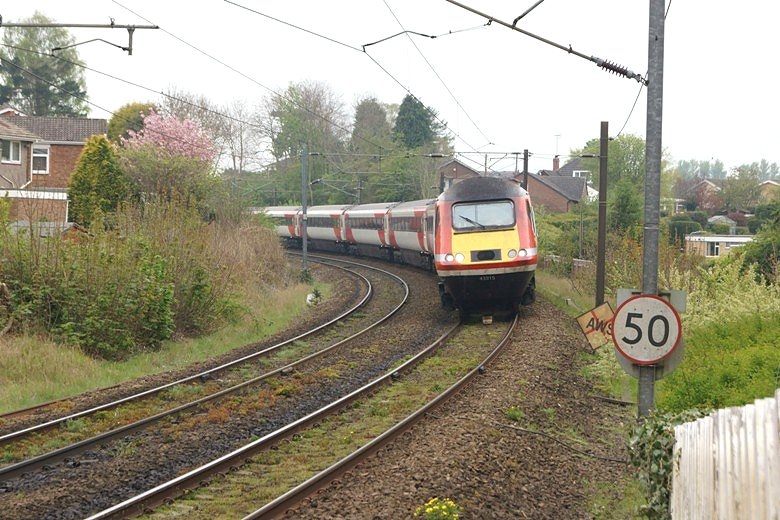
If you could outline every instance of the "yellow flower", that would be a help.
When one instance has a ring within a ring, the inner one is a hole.
[[[432,511],[433,510],[429,507],[425,509],[426,513],[431,513]]]

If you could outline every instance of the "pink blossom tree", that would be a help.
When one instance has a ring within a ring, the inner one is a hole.
[[[197,159],[210,164],[216,159],[217,151],[213,138],[203,129],[198,121],[187,119],[181,120],[173,116],[166,116],[153,111],[144,118],[143,128],[136,132],[130,130],[128,138],[123,138],[122,143],[125,148],[135,150],[151,145],[157,147],[164,155],[175,156],[181,156],[192,159]]]
[[[144,118],[144,127],[136,132],[131,131],[128,138],[123,138],[121,154],[125,170],[134,181],[139,191],[147,196],[156,194],[168,197],[176,195],[205,205],[207,199],[214,197],[222,187],[219,177],[214,174],[214,166],[217,155],[217,149],[212,138],[201,126],[199,122],[187,119],[183,120],[153,112]]]

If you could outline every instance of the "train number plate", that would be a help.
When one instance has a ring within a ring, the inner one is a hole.
[[[495,275],[482,275],[484,276],[479,276],[479,280],[482,281],[493,281],[496,279]]]

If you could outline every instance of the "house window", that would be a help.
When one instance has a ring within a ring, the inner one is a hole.
[[[33,146],[32,161],[32,173],[37,174],[49,174],[49,146]]]
[[[706,256],[709,257],[715,257],[719,256],[719,242],[707,242],[707,247]]]
[[[587,178],[590,171],[586,170],[575,170],[571,173],[573,177],[582,178]]]
[[[21,143],[18,141],[10,141],[2,140],[2,154],[1,158],[2,162],[11,163],[15,163],[17,164],[21,162]]]

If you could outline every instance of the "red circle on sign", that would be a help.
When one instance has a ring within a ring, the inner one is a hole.
[[[675,351],[679,344],[682,336],[682,329],[679,315],[672,305],[667,301],[656,295],[650,294],[640,294],[631,297],[624,301],[617,309],[613,317],[612,335],[613,343],[621,355],[633,363],[640,365],[652,365],[657,364],[670,356]],[[659,358],[650,360],[640,360],[626,353],[624,348],[622,348],[615,335],[617,330],[616,321],[621,312],[627,304],[638,299],[646,299],[657,300],[670,309],[676,321],[678,329],[677,336],[673,345],[669,351]]]

